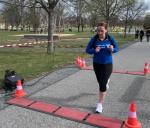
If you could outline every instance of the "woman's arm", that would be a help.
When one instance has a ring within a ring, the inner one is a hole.
[[[95,42],[96,41],[94,37],[92,38],[91,39],[88,44],[86,48],[86,53],[90,54],[94,54],[95,52],[94,44]]]
[[[117,43],[114,38],[114,36],[113,38],[111,35],[110,40],[113,46],[113,51],[111,52],[115,53],[119,51],[119,48]]]

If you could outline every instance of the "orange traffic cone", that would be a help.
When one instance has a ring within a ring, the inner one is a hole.
[[[130,105],[130,111],[128,115],[128,118],[125,122],[124,128],[142,128],[141,125],[141,124],[138,120],[136,114],[136,106],[135,102],[132,102]]]
[[[22,97],[26,95],[26,94],[23,90],[21,80],[18,80],[17,83],[17,89],[15,95],[17,97]]]
[[[79,67],[82,68],[83,62],[81,57],[79,57]]]
[[[79,61],[79,56],[77,56],[76,59],[75,63],[76,63],[77,66]]]
[[[145,62],[144,69],[144,75],[146,76],[149,72],[148,64],[149,63]]]
[[[85,61],[84,57],[82,60],[82,68],[86,68],[87,67]]]

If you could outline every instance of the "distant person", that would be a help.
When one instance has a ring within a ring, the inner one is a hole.
[[[102,113],[103,109],[102,105],[104,101],[105,95],[106,97],[106,92],[108,88],[108,85],[113,68],[113,64],[112,53],[118,52],[118,46],[116,42],[113,37],[111,37],[108,33],[108,31],[107,24],[103,22],[97,25],[97,34],[91,38],[91,39],[88,44],[86,48],[86,52],[89,54],[93,54],[93,66],[94,70],[99,86],[99,101],[97,104],[95,112],[98,113]]]
[[[40,33],[43,33],[43,29],[41,27]]]
[[[69,28],[69,32],[72,32],[72,28]]]
[[[138,28],[135,32],[135,37],[137,40],[139,36],[139,32]]]
[[[142,42],[144,34],[144,31],[142,30],[140,30],[140,42]]]
[[[148,29],[147,31],[146,29],[146,34],[147,42],[149,42],[150,34],[150,29]]]

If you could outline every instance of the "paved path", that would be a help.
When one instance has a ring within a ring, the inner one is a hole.
[[[34,86],[26,87],[25,89],[29,95],[30,99],[52,103],[63,106],[74,108],[91,113],[94,111],[96,103],[98,100],[98,85],[93,71],[82,70],[80,71],[75,68],[66,68],[67,72],[66,73],[59,71],[48,75],[40,79],[38,79]],[[146,78],[137,75],[117,74],[113,73],[111,77],[110,86],[104,105],[104,109],[103,116],[113,117],[123,120],[127,119],[129,109],[129,105],[132,100],[135,100],[137,105],[137,114],[138,118],[142,124],[142,128],[149,128],[150,124],[150,98],[150,77]],[[3,107],[0,112],[0,126],[3,128],[49,128],[95,128],[91,126],[77,122],[72,121],[53,116],[19,107],[11,105],[6,106],[8,107]],[[146,62],[150,63],[150,53],[149,55],[150,47],[150,43],[143,42],[143,43],[138,42],[122,50],[118,53],[114,55],[114,69],[117,70],[140,71],[143,71],[144,65],[145,61]],[[57,76],[60,80],[55,80]]]

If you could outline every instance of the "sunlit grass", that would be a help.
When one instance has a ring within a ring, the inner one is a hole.
[[[83,32],[79,32],[79,34],[76,30],[75,32],[65,32],[68,33],[74,34],[74,36],[63,37],[62,36],[60,40],[55,42],[54,47],[55,45],[55,50],[54,54],[47,54],[47,46],[46,44],[35,46],[28,48],[29,47],[23,48],[0,48],[0,79],[2,80],[4,77],[4,73],[6,69],[10,69],[14,70],[22,76],[27,80],[32,79],[42,74],[44,74],[48,72],[51,72],[59,68],[63,68],[66,65],[70,64],[74,64],[76,56],[79,55],[85,58],[90,56],[85,53],[85,48],[90,39],[90,38],[95,34],[89,31]],[[14,42],[21,39],[20,37],[12,36],[17,34],[30,33],[28,32],[16,32],[0,31],[0,40],[5,40],[6,45],[9,39],[10,40],[14,40]],[[116,33],[117,34],[113,34],[113,35],[118,43],[120,48],[124,45],[134,40],[134,36],[132,35],[128,36],[127,38],[123,38],[123,35]],[[2,44],[1,41],[0,44]]]

